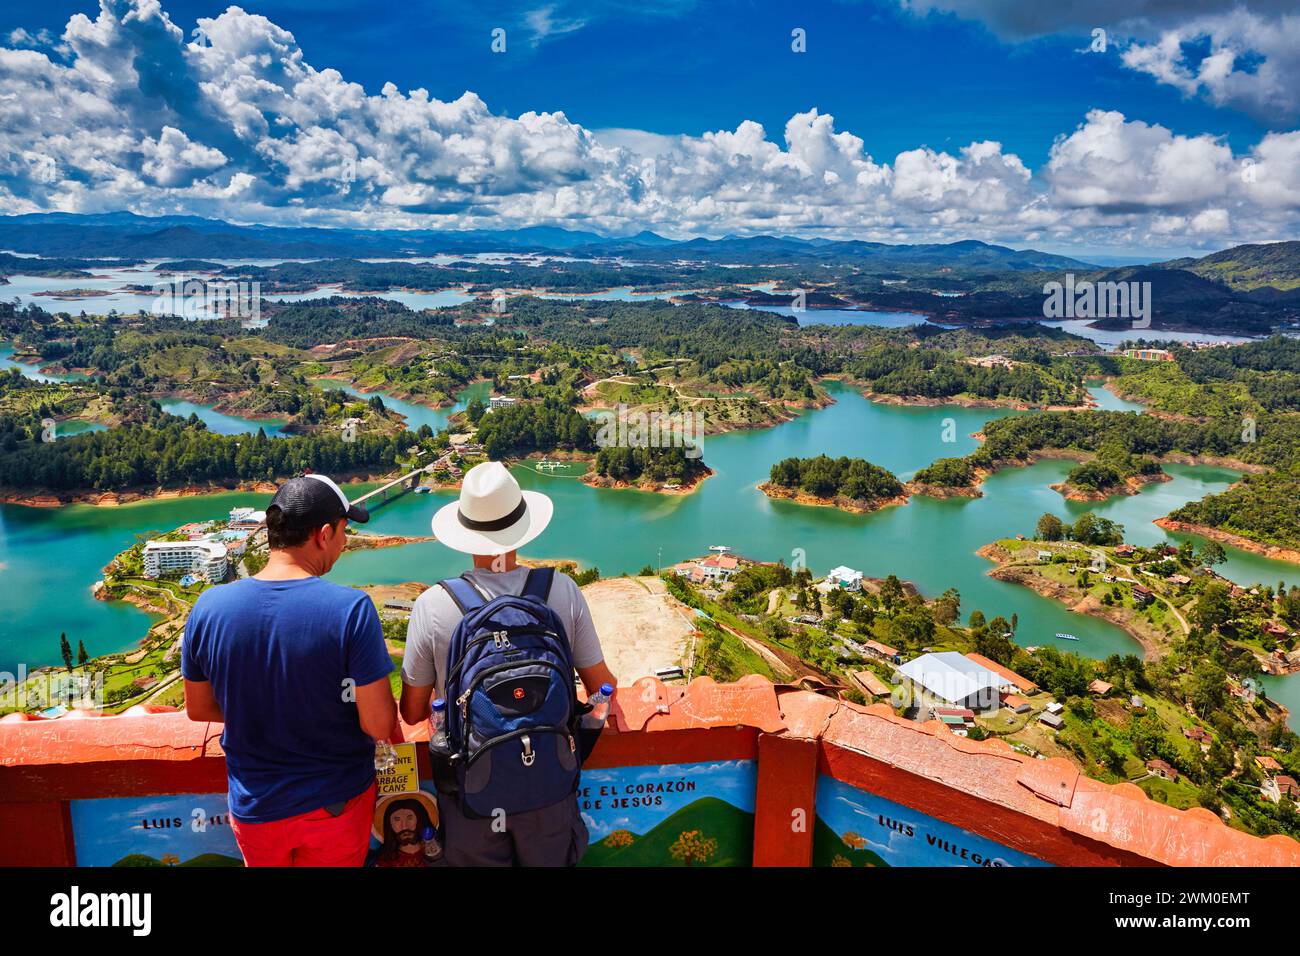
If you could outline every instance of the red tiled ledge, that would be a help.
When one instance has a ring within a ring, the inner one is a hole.
[[[1300,844],[1285,836],[1256,837],[1234,830],[1204,808],[1180,811],[1152,801],[1134,784],[1107,785],[1082,776],[1068,760],[1040,760],[1015,752],[1001,740],[974,741],[954,735],[939,721],[918,723],[898,717],[886,704],[861,706],[796,687],[777,686],[754,674],[726,685],[701,677],[682,687],[644,678],[618,691],[611,709],[611,723],[586,767],[591,771],[712,761],[757,761],[752,862],[759,865],[809,865],[813,859],[813,827],[791,827],[791,819],[815,815],[818,790],[829,780],[1039,860],[1062,865],[1300,866]],[[191,721],[175,708],[144,705],[117,716],[79,710],[53,720],[12,714],[0,722],[0,864],[66,865],[75,859],[68,802],[105,797],[224,792],[226,776],[220,724]],[[401,724],[393,740],[427,740],[427,727]],[[421,747],[421,777],[428,777],[427,757]]]

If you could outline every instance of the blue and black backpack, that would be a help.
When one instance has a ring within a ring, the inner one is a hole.
[[[546,601],[555,573],[550,567],[529,570],[522,594],[487,598],[464,576],[440,581],[464,614],[451,636],[444,687],[451,769],[462,810],[472,817],[491,817],[495,812],[519,813],[554,805],[571,795],[577,788],[581,762],[578,728],[582,707],[577,700],[572,652],[563,625]]]

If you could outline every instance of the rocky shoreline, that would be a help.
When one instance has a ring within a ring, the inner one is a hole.
[[[52,491],[48,489],[0,489],[0,503],[39,508],[55,508],[73,504],[87,504],[99,507],[114,507],[143,501],[240,492],[253,492],[261,494],[273,494],[278,486],[275,482],[260,480],[229,484],[211,483],[204,485],[195,484],[174,488],[134,488],[117,491],[86,490],[72,491]],[[346,473],[330,476],[342,484],[380,480],[390,473],[386,471],[379,475],[367,471],[355,473]]]
[[[919,396],[904,396],[875,392],[860,384],[846,379],[845,383],[857,389],[863,397],[874,403],[908,407],[945,407],[952,406],[977,409],[982,408],[1018,411],[1080,411],[1098,407],[1096,400],[1085,391],[1083,400],[1077,405],[1044,404],[1008,399],[987,399],[953,396],[934,398]]]
[[[1154,524],[1167,531],[1198,535],[1241,550],[1250,552],[1274,560],[1300,564],[1300,550],[1266,544],[1209,526],[1174,520],[1166,516],[1154,520]]]
[[[1173,480],[1170,475],[1161,472],[1154,475],[1133,475],[1123,479],[1120,485],[1105,489],[1088,489],[1072,485],[1067,481],[1048,486],[1068,500],[1082,502],[1102,502],[1112,497],[1124,495],[1130,496],[1138,494],[1146,484],[1166,482]]]
[[[1067,607],[1071,612],[1092,616],[1116,625],[1130,635],[1142,648],[1146,659],[1154,661],[1166,653],[1167,638],[1147,626],[1128,609],[1121,606],[1109,606],[1066,585],[1052,581],[1037,573],[1033,566],[1008,564],[1012,556],[996,542],[977,549],[976,554],[996,564],[987,574],[994,579],[1029,587],[1041,596],[1051,599]]]
[[[702,471],[696,474],[689,483],[685,483],[676,488],[666,488],[662,482],[655,480],[646,482],[640,481],[631,482],[615,479],[590,471],[578,480],[592,488],[634,490],[671,496],[683,496],[691,494],[699,488],[705,480],[713,475],[714,471],[705,466]]]

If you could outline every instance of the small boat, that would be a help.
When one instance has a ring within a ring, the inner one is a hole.
[[[722,545],[712,545],[707,549],[710,551],[721,553],[727,552],[731,550],[730,546]]]
[[[1076,641],[1080,639],[1076,636],[1068,633],[1061,632],[1057,632],[1055,636],[1060,639],[1065,640]]]

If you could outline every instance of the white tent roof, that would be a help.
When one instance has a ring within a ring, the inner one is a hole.
[[[899,674],[933,694],[951,703],[958,703],[979,692],[991,689],[996,690],[1008,682],[1006,678],[970,660],[958,652],[949,651],[925,654],[900,666],[897,670]]]

